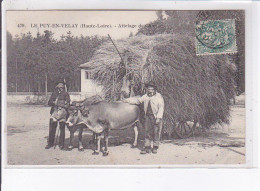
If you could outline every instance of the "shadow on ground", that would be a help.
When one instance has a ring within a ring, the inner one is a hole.
[[[210,129],[204,132],[195,132],[193,136],[189,138],[183,139],[176,138],[176,136],[167,139],[164,137],[162,138],[161,143],[171,143],[175,145],[181,146],[186,145],[198,145],[204,147],[211,147],[215,146],[224,147],[245,147],[245,139],[242,137],[230,137],[228,132],[224,133],[219,130]],[[130,147],[134,141],[134,131],[130,128],[126,130],[111,131],[109,138],[109,147],[114,147],[125,144],[129,144]],[[82,138],[83,148],[88,149],[95,150],[95,144],[91,143],[92,137],[92,133],[88,132],[84,132]],[[141,150],[144,145],[144,130],[140,130],[138,138],[138,144],[137,148]],[[78,132],[76,132],[73,141],[73,147],[78,149]],[[68,146],[69,144],[69,137],[65,141],[65,145]],[[102,139],[102,144],[104,147],[104,139]]]
[[[8,126],[7,129],[7,136],[11,136],[16,134],[19,133],[23,133],[28,131],[18,129],[17,127],[12,126]]]
[[[242,137],[230,137],[229,133],[226,133],[220,132],[216,130],[209,130],[205,132],[200,134],[197,133],[193,136],[189,138],[183,139],[173,139],[163,140],[160,142],[165,143],[171,143],[179,146],[188,145],[192,145],[196,144],[201,146],[204,147],[210,147],[214,146],[225,147],[244,147],[245,145],[245,139]]]
[[[108,146],[110,147],[114,147],[119,146],[125,144],[129,144],[130,147],[133,143],[134,141],[134,132],[133,128],[127,128],[129,129],[121,130],[114,130],[110,131],[109,139],[109,143]],[[95,145],[93,142],[92,133],[84,130],[82,138],[83,149],[89,149],[93,150],[95,149]],[[142,146],[143,148],[144,138],[144,133],[143,131],[139,131],[138,142],[137,148],[141,150]],[[78,136],[78,130],[74,135],[73,142],[72,144],[74,148],[78,148],[79,143]],[[68,147],[70,141],[69,138],[66,138],[65,141],[65,147]],[[105,144],[103,134],[102,136],[101,143],[103,147]],[[67,137],[69,136],[68,134]]]

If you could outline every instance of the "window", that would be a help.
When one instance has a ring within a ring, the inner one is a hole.
[[[91,73],[89,71],[85,71],[85,79],[91,79]]]

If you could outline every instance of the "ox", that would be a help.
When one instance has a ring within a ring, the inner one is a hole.
[[[99,101],[90,105],[84,104],[78,108],[72,107],[69,108],[69,116],[66,122],[67,125],[70,130],[71,134],[70,139],[70,145],[77,125],[79,128],[79,150],[83,150],[82,141],[82,136],[83,128],[86,127],[97,135],[97,142],[96,149],[93,154],[98,155],[101,150],[100,141],[101,143],[101,134],[104,133],[105,144],[105,148],[103,153],[104,157],[108,155],[108,138],[110,130],[120,130],[125,129],[129,127],[134,127],[135,137],[134,141],[133,146],[137,146],[138,130],[138,126],[140,129],[141,123],[140,125],[139,118],[140,112],[139,107],[135,105],[131,105],[127,103],[119,102],[115,102]]]

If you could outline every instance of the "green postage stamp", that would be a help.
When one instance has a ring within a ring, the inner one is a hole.
[[[236,53],[237,51],[236,41],[235,24],[235,20],[217,20],[201,21],[197,23],[196,28],[196,54],[199,55],[220,54],[227,54]]]

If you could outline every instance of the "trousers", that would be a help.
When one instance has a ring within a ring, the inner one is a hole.
[[[160,124],[156,124],[156,120],[154,116],[155,115],[146,115],[145,118],[145,147],[151,147],[151,143],[153,142],[153,147],[159,147],[160,135]]]
[[[50,119],[49,124],[49,134],[48,145],[52,146],[54,145],[56,130],[58,123],[57,121],[53,121],[53,119]],[[60,133],[59,142],[59,146],[64,146],[65,136],[65,122],[59,122]]]

